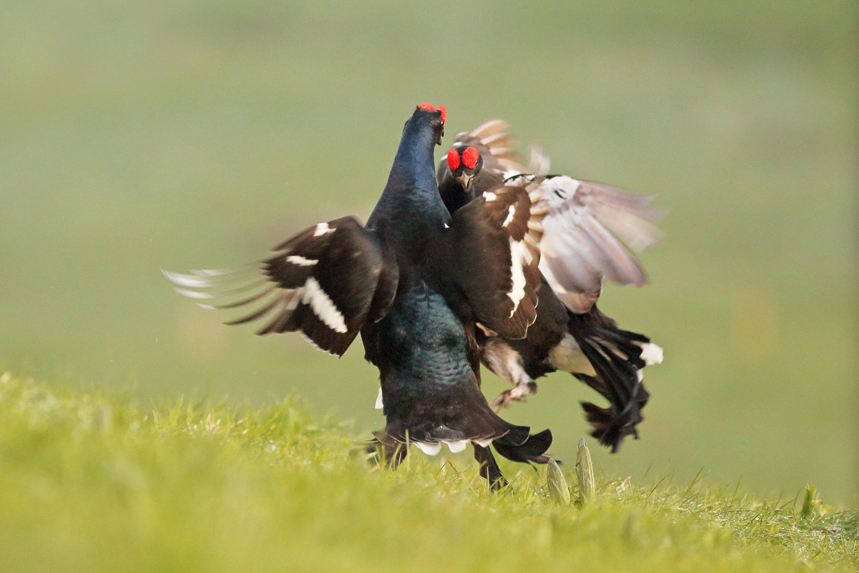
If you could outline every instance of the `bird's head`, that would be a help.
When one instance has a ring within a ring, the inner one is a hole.
[[[452,175],[461,185],[464,192],[468,191],[468,186],[473,177],[481,171],[483,164],[483,158],[475,147],[460,145],[450,149],[447,155],[446,161]]]
[[[434,112],[439,112],[439,116],[433,119],[432,123],[436,137],[435,141],[436,145],[441,145],[441,140],[444,134],[444,128],[447,112],[445,106],[441,105],[436,107],[428,103],[422,103],[416,108]]]

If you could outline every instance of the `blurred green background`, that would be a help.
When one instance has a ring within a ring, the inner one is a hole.
[[[806,481],[818,487],[825,503],[859,505],[859,448],[857,298],[857,5],[853,2],[677,1],[631,2],[307,2],[164,0],[132,3],[86,0],[0,3],[0,369],[60,383],[121,388],[140,401],[210,398],[263,405],[295,388],[317,412],[355,419],[359,430],[382,427],[382,414],[373,409],[378,373],[364,361],[359,342],[340,361],[315,350],[298,335],[255,338],[252,329],[220,326],[218,315],[174,294],[159,271],[230,266],[259,259],[270,246],[310,224],[353,213],[366,218],[384,185],[404,122],[420,101],[448,106],[447,145],[455,134],[490,118],[505,117],[522,143],[539,142],[553,159],[553,170],[654,195],[671,211],[663,223],[667,241],[642,257],[652,281],[645,289],[607,287],[601,307],[624,327],[646,333],[665,348],[665,364],[648,369],[646,380],[652,396],[638,442],[628,442],[618,456],[596,453],[595,465],[610,475],[666,476],[688,483],[703,466],[707,480],[735,484],[757,494],[793,496]],[[568,374],[556,374],[541,382],[539,395],[509,411],[510,420],[554,430],[556,455],[570,460],[586,427],[577,401],[596,397]],[[505,386],[487,374],[486,392],[493,396]]]

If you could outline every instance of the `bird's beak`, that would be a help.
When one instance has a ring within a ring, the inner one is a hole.
[[[444,135],[444,125],[442,122],[436,129],[436,137],[435,144],[440,146],[442,143],[442,139]]]
[[[473,178],[473,174],[462,173],[458,178],[462,186],[463,190],[467,191],[469,182]]]

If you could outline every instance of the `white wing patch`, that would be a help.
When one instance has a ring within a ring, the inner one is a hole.
[[[345,318],[321,287],[314,277],[309,277],[305,283],[305,291],[302,298],[302,303],[310,305],[314,313],[329,327],[339,333],[346,333],[348,329],[345,324]]]
[[[318,237],[335,231],[335,228],[330,228],[327,223],[318,223],[313,235],[314,237]]]
[[[486,201],[489,202],[494,201],[497,197],[498,196],[494,193],[489,191],[483,193],[483,195]]]
[[[508,215],[502,225],[502,227],[506,228],[514,219],[514,218],[516,211],[516,206],[515,204],[510,206],[508,211]]]
[[[375,403],[375,409],[380,410],[384,408],[383,395],[382,390],[380,387]]]
[[[511,318],[518,308],[519,304],[525,295],[526,280],[523,269],[527,257],[531,256],[523,242],[516,241],[511,237],[509,241],[511,252],[511,267],[512,287],[507,296],[514,302],[513,310],[509,314]]]
[[[310,259],[297,255],[291,255],[286,257],[286,261],[300,266],[312,266],[317,264],[319,260]]]

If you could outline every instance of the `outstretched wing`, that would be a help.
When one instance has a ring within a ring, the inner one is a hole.
[[[365,323],[378,321],[384,316],[395,294],[398,280],[398,270],[394,259],[385,253],[373,232],[365,229],[353,217],[344,217],[308,228],[273,249],[270,257],[259,263],[235,269],[194,271],[189,275],[164,272],[165,276],[179,288],[174,289],[180,294],[200,301],[200,307],[221,309],[244,308],[248,313],[225,324],[240,324],[258,321],[266,321],[258,334],[300,331],[321,349],[339,356],[344,353]]]
[[[646,276],[641,266],[627,248],[640,251],[654,247],[663,236],[654,224],[665,212],[650,205],[652,198],[640,196],[602,184],[577,180],[567,176],[549,176],[531,196],[538,208],[546,211],[543,221],[544,234],[539,246],[541,253],[540,270],[549,284],[568,308],[577,313],[587,312],[600,296],[604,277],[621,284],[644,285]]]
[[[483,169],[499,175],[508,174],[525,173],[529,171],[520,163],[521,159],[516,147],[517,142],[507,131],[509,124],[502,120],[496,119],[485,122],[472,131],[458,133],[455,138],[454,146],[474,146],[484,159]],[[442,168],[446,164],[443,159],[438,168]]]
[[[541,257],[539,268],[546,281],[569,309],[577,313],[587,312],[600,296],[604,278],[623,284],[641,285],[647,280],[643,270],[629,250],[641,251],[655,246],[663,236],[654,224],[665,212],[651,206],[652,197],[643,197],[603,184],[577,180],[566,176],[548,176],[530,196],[535,210],[545,212],[543,222],[544,234],[539,246]],[[508,124],[501,120],[490,120],[472,131],[458,134],[454,146],[471,146],[478,150],[483,160],[483,167],[468,184],[468,196],[475,197],[500,185],[514,185],[526,183],[534,177],[528,173],[546,174],[549,168],[549,160],[539,148],[532,147],[530,164],[526,169],[515,149],[515,141],[507,132]],[[440,189],[457,188],[446,162],[442,159],[437,172]],[[448,192],[449,197],[456,197],[455,193]]]
[[[538,179],[526,185],[493,188],[453,213],[451,227],[445,235],[441,252],[437,253],[437,259],[461,290],[482,326],[507,338],[523,338],[536,317],[537,291],[541,283],[538,267],[540,256],[538,245],[542,231],[540,224],[541,214],[533,209],[529,195],[540,184]]]

